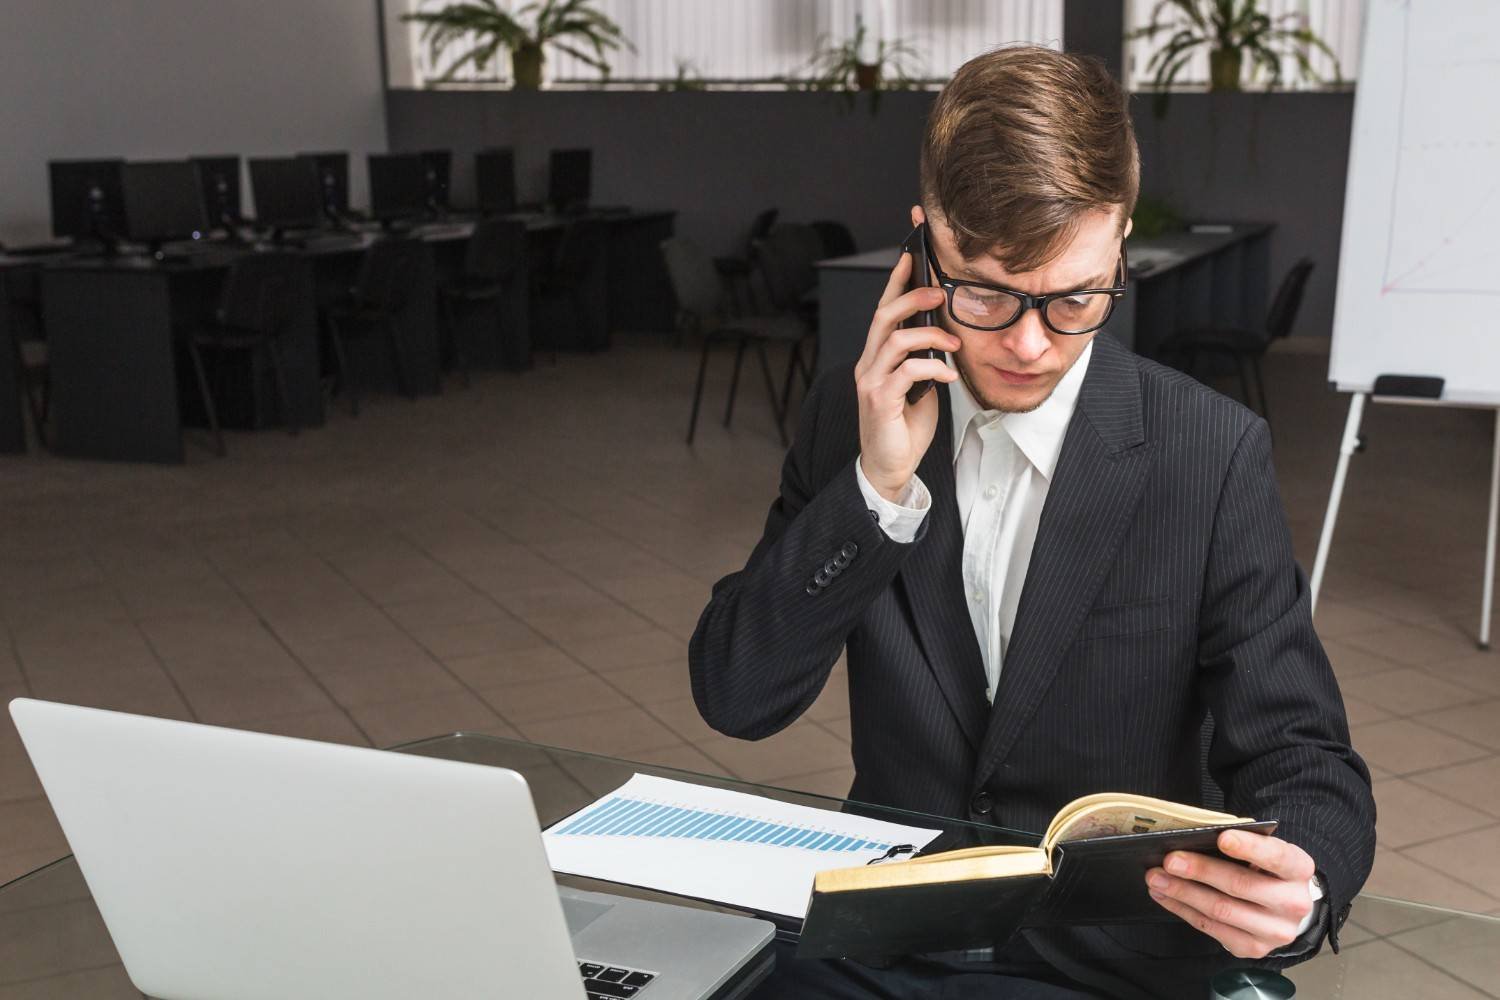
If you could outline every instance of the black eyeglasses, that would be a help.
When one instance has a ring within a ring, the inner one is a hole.
[[[1125,243],[1121,241],[1116,283],[1113,287],[1057,292],[1036,296],[1020,291],[986,283],[949,278],[938,264],[925,223],[922,235],[927,255],[938,284],[946,292],[949,314],[961,325],[981,331],[999,331],[1016,324],[1028,309],[1038,309],[1045,326],[1053,332],[1064,335],[1079,335],[1096,331],[1106,324],[1116,303],[1126,290],[1128,271]]]

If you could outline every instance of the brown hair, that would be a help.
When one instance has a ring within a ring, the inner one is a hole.
[[[1133,211],[1139,188],[1139,157],[1125,93],[1100,61],[1032,45],[996,49],[964,63],[937,98],[928,120],[921,153],[921,194],[924,207],[942,217],[953,231],[960,254],[967,260],[991,253],[1008,271],[1019,273],[1039,269],[1061,252],[1086,213],[1122,207],[1121,226]]]

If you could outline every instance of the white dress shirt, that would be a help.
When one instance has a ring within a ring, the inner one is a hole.
[[[969,612],[986,671],[986,697],[993,702],[1046,497],[1092,353],[1091,341],[1042,405],[1024,414],[981,409],[962,379],[950,383],[956,499],[964,537],[962,571]],[[898,504],[885,499],[873,488],[856,462],[860,488],[870,509],[875,511],[882,530],[895,541],[911,542],[932,503],[928,489],[915,475]]]
[[[985,667],[987,700],[993,701],[1047,494],[1092,354],[1092,340],[1044,403],[1028,413],[1007,413],[981,409],[962,379],[950,383],[956,500],[964,537],[962,568],[968,608]],[[856,476],[868,508],[875,512],[883,532],[897,542],[912,542],[931,505],[930,491],[915,475],[897,504],[876,492],[856,461]],[[1299,936],[1307,930],[1319,911],[1316,905],[1298,927]],[[1324,894],[1316,877],[1308,885],[1315,904]]]

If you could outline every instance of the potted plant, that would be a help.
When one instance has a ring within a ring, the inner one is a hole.
[[[1334,82],[1340,79],[1337,60],[1327,43],[1299,23],[1300,15],[1294,13],[1274,17],[1261,10],[1260,0],[1158,0],[1148,25],[1127,34],[1128,39],[1153,39],[1170,32],[1170,36],[1146,66],[1156,90],[1155,107],[1158,115],[1165,113],[1171,86],[1198,49],[1208,48],[1211,91],[1239,91],[1247,60],[1254,78],[1266,71],[1268,88],[1275,88],[1282,80],[1282,60],[1288,55],[1294,59],[1302,77],[1324,82],[1310,63],[1309,50],[1314,48],[1334,60]]]
[[[920,57],[912,47],[903,41],[880,40],[875,44],[871,59],[866,59],[867,45],[867,29],[862,18],[856,16],[854,35],[840,44],[828,44],[825,39],[820,39],[818,49],[810,63],[811,77],[808,83],[810,89],[843,93],[851,107],[859,91],[871,93],[871,112],[876,112],[880,91],[910,89],[916,85]]]
[[[608,49],[633,48],[616,23],[592,6],[593,0],[545,0],[529,3],[513,13],[501,7],[497,0],[466,0],[429,11],[419,11],[403,15],[403,20],[423,24],[422,40],[427,43],[433,63],[453,44],[468,42],[468,47],[448,67],[438,80],[451,80],[461,67],[472,64],[481,74],[503,48],[511,52],[514,87],[534,90],[540,88],[546,47],[550,45],[609,75]]]

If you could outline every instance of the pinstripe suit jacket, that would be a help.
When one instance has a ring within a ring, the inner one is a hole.
[[[718,582],[690,644],[692,688],[701,714],[717,731],[748,739],[766,738],[796,720],[818,695],[847,646],[855,800],[1038,831],[1071,798],[1099,791],[1129,791],[1186,802],[1200,801],[1204,760],[1199,741],[1206,710],[1216,723],[1206,765],[1233,813],[1280,820],[1280,835],[1311,853],[1326,888],[1325,916],[1311,947],[1337,929],[1373,864],[1374,812],[1367,769],[1350,745],[1342,699],[1312,624],[1306,580],[1296,566],[1273,471],[1268,427],[1247,409],[1100,336],[1052,479],[993,706],[961,581],[962,532],[955,499],[950,408],[942,386],[940,424],[917,473],[932,493],[932,507],[915,541],[901,545],[885,536],[867,509],[853,471],[860,447],[854,380],[848,367],[827,372],[810,393],[761,539],[743,570]],[[1035,948],[1064,965],[1071,955],[1089,960],[1222,954],[1215,943],[1183,924],[1027,933]]]

